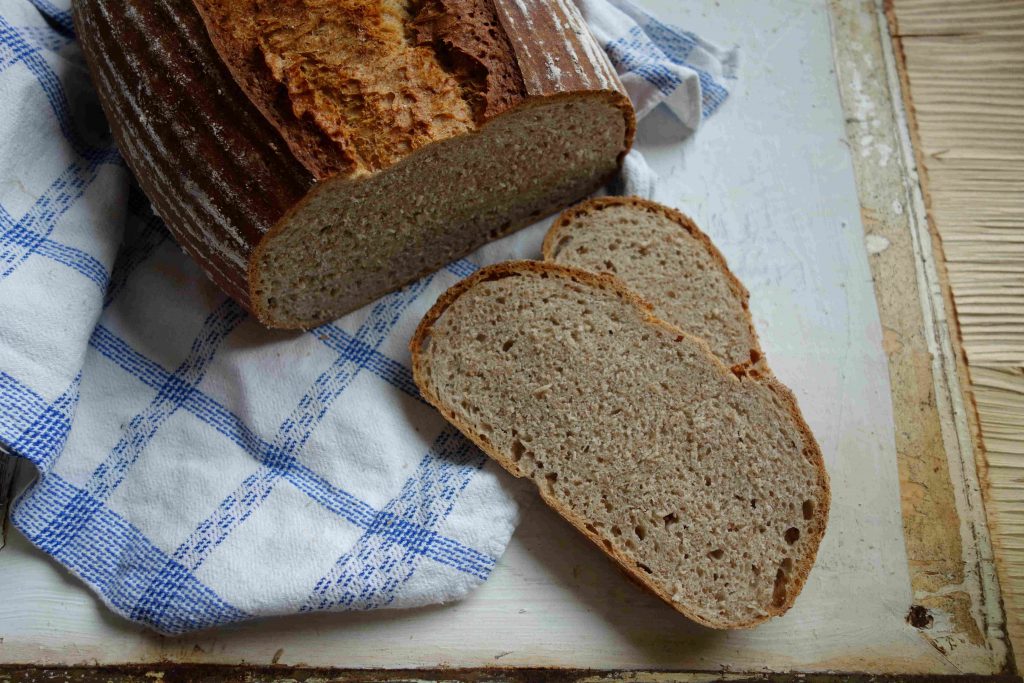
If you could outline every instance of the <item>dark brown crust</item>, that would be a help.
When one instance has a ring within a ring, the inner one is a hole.
[[[228,240],[227,230],[237,231],[244,243],[239,250],[243,263],[266,230],[310,189],[312,179],[279,142],[276,132],[250,105],[206,37],[206,29],[190,0],[78,0],[73,5],[75,26],[102,105],[119,147],[141,186],[177,240],[228,294],[249,307],[247,271],[201,242],[203,237]],[[205,220],[213,212],[224,220]]]
[[[321,179],[340,172],[349,172],[352,164],[323,131],[312,122],[292,115],[286,96],[275,81],[255,45],[247,44],[238,33],[229,29],[238,22],[256,16],[259,0],[192,0],[205,25],[209,39],[246,97],[275,128],[296,159],[304,166],[311,178]]]
[[[724,375],[732,372],[716,357],[703,339],[689,334],[653,315],[651,305],[624,286],[620,280],[608,274],[599,274],[546,262],[532,261],[509,261],[484,268],[454,285],[442,295],[422,319],[410,342],[414,380],[425,400],[435,407],[451,423],[505,469],[517,478],[523,476],[510,455],[501,453],[495,447],[459,418],[454,409],[444,404],[432,390],[422,370],[422,349],[435,323],[458,298],[480,283],[530,273],[544,273],[611,291],[623,301],[637,308],[646,323],[669,331],[680,341],[687,339],[698,342],[707,352],[708,362],[718,367]],[[721,629],[749,628],[788,611],[801,591],[812,567],[825,531],[830,504],[829,480],[820,449],[804,419],[790,390],[772,377],[755,378],[741,374],[737,381],[761,382],[784,401],[804,439],[805,446],[803,454],[817,471],[822,497],[815,511],[813,520],[818,531],[808,552],[798,563],[787,587],[786,601],[780,606],[767,605],[765,616],[742,622],[715,622],[696,615],[671,599],[671,595],[652,581],[647,573],[625,555],[606,548],[601,537],[586,528],[586,520],[578,518],[568,509],[560,505],[538,486],[538,491],[545,502],[611,558],[636,582],[652,592],[686,617],[707,627]]]
[[[423,0],[413,21],[413,30],[417,44],[432,46],[464,85],[465,95],[479,124],[521,102],[526,93],[519,67],[508,38],[500,24],[495,6],[491,0]]]
[[[660,213],[677,224],[689,234],[701,242],[726,276],[730,288],[736,298],[740,301],[744,314],[744,320],[755,346],[750,349],[751,362],[740,364],[732,368],[734,372],[743,371],[755,374],[759,373],[766,374],[770,373],[749,309],[749,292],[731,270],[724,256],[713,243],[709,236],[702,231],[690,217],[675,209],[648,199],[634,196],[606,196],[587,200],[568,208],[562,212],[554,222],[545,237],[542,248],[543,259],[548,262],[556,263],[559,232],[577,221],[581,216],[613,206],[631,206]],[[585,229],[575,225],[573,229]]]
[[[265,326],[283,326],[264,311],[254,309],[253,286],[256,263],[252,256],[270,231],[281,228],[292,210],[319,184],[309,167],[325,172],[307,157],[320,148],[312,141],[303,142],[303,132],[285,133],[268,118],[267,107],[257,107],[238,83],[245,82],[246,63],[225,62],[211,40],[206,23],[192,0],[74,0],[74,19],[82,48],[119,148],[157,211],[181,245],[222,289],[254,313]],[[526,99],[505,113],[553,96],[572,96],[595,91],[614,99],[628,125],[621,158],[631,143],[635,122],[631,104],[617,80],[612,87],[577,87],[573,80],[541,90],[526,88]],[[509,36],[511,43],[529,38]]]
[[[546,96],[575,91],[603,91],[617,93],[621,99],[620,107],[626,119],[625,147],[621,156],[625,156],[632,144],[636,129],[635,112],[622,84],[608,60],[604,58],[592,59],[586,56],[594,49],[600,50],[572,0],[492,0],[500,22],[515,54],[518,68],[528,97]]]

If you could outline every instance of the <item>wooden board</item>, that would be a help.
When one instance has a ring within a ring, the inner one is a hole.
[[[896,0],[889,9],[908,101],[931,228],[941,241],[984,446],[980,466],[987,475],[987,503],[1011,636],[1019,667],[1024,661],[1024,510],[1021,499],[1024,476],[1024,115],[1024,3],[1020,0],[988,0],[966,3],[949,0]]]
[[[769,360],[779,377],[793,388],[824,452],[835,490],[830,529],[807,587],[789,615],[752,630],[727,633],[698,628],[628,582],[596,551],[525,491],[523,523],[489,582],[460,604],[411,611],[294,616],[170,639],[155,636],[109,614],[80,584],[14,533],[0,555],[0,585],[19,587],[0,601],[0,661],[51,664],[154,662],[246,663],[354,667],[425,667],[542,666],[693,671],[836,671],[891,673],[996,673],[1005,669],[1007,657],[968,420],[960,391],[956,355],[903,117],[895,66],[879,7],[872,2],[793,0],[676,3],[671,0],[647,0],[643,3],[667,20],[745,49],[742,78],[730,101],[697,135],[685,139],[671,115],[659,109],[641,124],[637,143],[661,178],[656,198],[689,212],[712,236],[752,293],[752,311]],[[533,241],[536,250],[544,228],[509,239]],[[484,250],[493,259],[509,249],[507,241]]]

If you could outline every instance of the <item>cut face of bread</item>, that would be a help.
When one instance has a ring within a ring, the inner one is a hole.
[[[544,242],[544,260],[597,272],[612,273],[653,306],[656,315],[684,330],[704,338],[719,358],[729,366],[744,365],[763,370],[762,355],[749,313],[747,291],[730,271],[724,258],[704,233],[686,216],[668,207],[635,197],[606,197],[588,201],[567,209],[554,223]]]
[[[590,96],[558,97],[503,113],[474,132],[430,145],[380,172],[355,179],[339,178],[328,180],[265,238],[253,258],[253,301],[264,317],[283,327],[306,327],[362,306],[395,287],[436,269],[500,235],[530,223],[599,187],[616,170],[626,127],[618,101],[599,93]]]
[[[802,588],[824,533],[829,504],[828,481],[821,454],[789,391],[775,380],[731,372],[710,351],[706,343],[651,315],[646,305],[614,278],[546,263],[514,262],[485,268],[449,290],[423,320],[411,344],[416,382],[428,401],[514,476],[531,478],[547,502],[644,585],[691,619],[715,628],[747,627],[787,611]]]

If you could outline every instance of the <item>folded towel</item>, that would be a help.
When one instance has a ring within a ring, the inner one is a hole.
[[[411,378],[406,345],[414,326],[441,292],[477,267],[504,257],[537,257],[544,226],[534,226],[343,318],[305,333],[267,332],[215,288],[173,242],[132,180],[108,133],[74,36],[67,0],[6,0],[0,7],[0,369],[0,443],[35,466],[37,476],[12,506],[12,523],[33,543],[83,580],[113,611],[169,635],[270,614],[425,605],[458,599],[487,578],[515,528],[518,513],[505,476],[420,398]],[[585,0],[581,4],[644,112],[664,100],[693,128],[722,101],[726,68],[714,63],[716,52],[691,35],[660,23],[622,0]],[[641,157],[633,155],[625,179],[652,186]]]
[[[691,130],[697,129],[702,119],[712,114],[724,101],[729,93],[724,79],[735,79],[738,63],[738,49],[725,50],[703,40],[694,34],[664,23],[627,0],[577,0],[577,5],[595,37],[607,52],[635,106],[638,118],[644,117],[656,106],[663,103]]]

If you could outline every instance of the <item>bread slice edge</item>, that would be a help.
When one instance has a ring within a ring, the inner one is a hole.
[[[788,611],[802,590],[816,559],[826,529],[831,500],[829,478],[819,446],[802,415],[792,392],[771,375],[753,376],[741,369],[730,369],[713,353],[705,341],[653,315],[652,306],[613,276],[541,261],[520,260],[504,262],[483,268],[449,288],[435,303],[420,322],[409,344],[412,361],[413,378],[424,399],[485,453],[516,478],[524,476],[510,455],[501,452],[473,429],[437,396],[424,375],[422,366],[423,348],[435,323],[458,298],[482,282],[516,276],[526,273],[543,273],[608,289],[641,313],[645,324],[660,327],[676,336],[678,342],[686,339],[697,342],[704,347],[709,360],[725,373],[733,372],[741,381],[754,381],[763,383],[784,402],[805,442],[804,455],[815,468],[822,493],[814,512],[814,520],[819,531],[809,546],[810,550],[797,562],[788,584],[785,601],[779,606],[769,605],[764,615],[743,621],[711,620],[700,616],[673,600],[670,594],[628,557],[604,545],[602,537],[586,528],[588,522],[552,498],[540,486],[535,487],[545,503],[567,521],[611,559],[632,580],[660,598],[684,616],[698,624],[715,629],[739,629],[750,628]]]
[[[743,310],[744,321],[755,346],[750,349],[752,361],[738,364],[732,369],[745,368],[753,374],[768,374],[772,371],[768,366],[751,315],[749,305],[749,291],[730,269],[724,256],[711,239],[689,216],[675,209],[651,200],[636,196],[606,196],[588,199],[565,209],[554,221],[545,236],[542,247],[542,256],[545,262],[557,263],[558,243],[562,232],[568,228],[586,230],[586,227],[572,226],[575,221],[584,216],[611,206],[630,206],[649,210],[659,213],[686,231],[703,245],[726,277],[729,288],[740,303]]]

